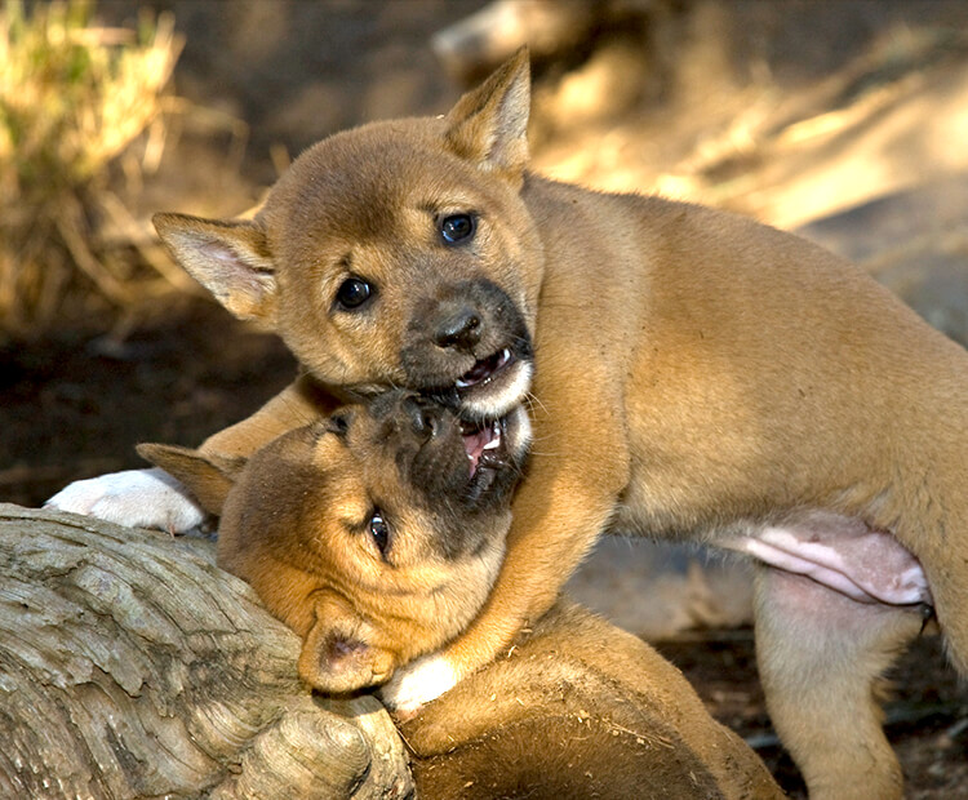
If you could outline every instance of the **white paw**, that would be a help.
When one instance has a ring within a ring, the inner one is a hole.
[[[117,472],[71,483],[47,501],[45,506],[61,510],[94,517],[129,527],[155,528],[176,533],[183,533],[199,526],[207,516],[181,483],[159,468]]]
[[[391,680],[380,689],[380,696],[385,705],[405,716],[412,715],[424,704],[435,699],[456,685],[460,677],[447,659],[440,655],[430,655],[417,660],[395,672]]]

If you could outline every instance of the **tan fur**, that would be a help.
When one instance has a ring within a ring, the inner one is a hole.
[[[881,730],[882,716],[877,694],[883,674],[923,624],[918,615],[882,607],[874,608],[846,628],[824,627],[806,615],[814,595],[820,591],[810,580],[775,570],[758,570],[756,609],[759,672],[775,728],[801,767],[812,796],[855,798],[891,797],[899,793],[902,785],[901,770]],[[838,606],[849,606],[854,601],[828,592],[824,607],[828,613],[838,614]],[[842,743],[856,741],[864,744],[864,753]],[[845,785],[840,783],[844,774],[853,778]],[[789,584],[784,592],[777,591],[777,584]]]
[[[596,193],[540,178],[526,171],[527,57],[521,53],[442,118],[374,123],[324,140],[294,163],[252,223],[218,223],[164,214],[157,219],[158,231],[175,256],[238,315],[258,318],[278,331],[315,379],[330,386],[406,385],[400,354],[403,338],[427,298],[438,298],[453,282],[483,275],[502,288],[521,311],[534,342],[533,419],[536,445],[530,475],[517,497],[503,572],[478,619],[442,656],[461,677],[491,659],[554,603],[560,587],[602,531],[611,526],[659,537],[716,540],[810,509],[826,509],[891,533],[921,561],[954,664],[968,674],[968,357],[857,268],[803,240],[727,213],[651,197]],[[757,646],[770,675],[767,686],[771,714],[818,797],[901,796],[897,764],[876,723],[831,732],[829,719],[872,720],[878,714],[869,683],[890,658],[859,651],[852,633],[829,632],[831,659],[815,665],[794,615],[774,620]],[[471,248],[442,248],[433,236],[433,218],[454,209],[477,211],[481,227]],[[380,291],[371,313],[352,315],[332,311],[335,288],[351,271],[373,279]],[[245,452],[266,441],[261,425],[240,424],[205,443],[206,452]],[[873,652],[894,651],[916,632],[915,614],[894,607],[889,632],[869,642]],[[810,704],[799,703],[805,671],[817,685],[844,685],[841,696],[820,691]],[[757,616],[771,617],[771,592],[765,590]],[[500,396],[495,414],[517,398]],[[838,742],[817,747],[817,732]]]
[[[338,435],[326,419],[287,432],[250,458],[227,458],[184,448],[154,444],[140,445],[139,454],[181,480],[212,514],[221,515],[218,539],[218,565],[251,583],[269,610],[306,640],[298,668],[303,679],[329,693],[350,692],[385,681],[393,670],[455,637],[482,604],[497,574],[509,525],[509,496],[462,520],[466,530],[478,532],[479,547],[448,557],[432,546],[441,516],[419,496],[397,459],[401,441],[414,440],[406,415],[400,410],[378,420],[356,405],[339,410],[340,417],[350,420],[348,433]],[[393,527],[392,549],[385,559],[368,536],[365,524],[378,504]],[[459,451],[456,459],[439,458],[433,468],[468,471],[463,446],[447,441]],[[456,421],[449,420],[433,438],[458,437]]]
[[[511,651],[422,708],[417,716],[399,725],[413,756],[413,772],[420,796],[440,800],[488,800],[495,797],[564,798],[741,798],[763,800],[784,796],[758,757],[735,734],[713,720],[683,675],[644,642],[563,599],[517,640]]]
[[[476,798],[642,798],[693,797],[761,800],[784,796],[758,757],[734,734],[713,720],[680,672],[645,643],[571,603],[561,601],[528,631],[520,635],[511,652],[472,676],[407,720],[399,720],[420,797],[436,800],[472,800]],[[424,613],[428,581],[414,578],[425,568],[434,584],[480,579],[480,569],[444,576],[440,562],[425,557],[427,540],[443,534],[434,528],[433,517],[411,508],[418,522],[398,534],[414,554],[404,574],[381,573],[382,590],[360,579],[358,544],[332,525],[362,494],[369,497],[374,473],[395,474],[392,457],[375,459],[366,437],[356,431],[342,447],[330,435],[312,444],[311,427],[286,434],[244,463],[162,445],[141,445],[139,452],[180,479],[216,513],[222,513],[218,563],[252,583],[269,609],[303,636],[305,643],[299,666],[302,677],[324,691],[349,687],[349,679],[334,681],[335,668],[319,668],[331,648],[326,643],[335,630],[372,646],[369,671],[391,670],[412,655],[395,647],[393,657],[375,646],[388,640],[443,644],[439,637],[456,635],[456,629]],[[498,547],[509,526],[505,508],[490,512],[491,542]],[[361,686],[372,682],[371,672],[359,669],[352,675]],[[461,606],[484,603],[483,592],[475,599],[463,595]],[[406,601],[406,583],[413,583],[417,600]],[[320,540],[332,538],[321,562]],[[410,493],[402,486],[397,490],[403,504]],[[291,557],[293,550],[314,556]]]

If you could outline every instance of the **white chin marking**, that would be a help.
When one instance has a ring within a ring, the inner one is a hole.
[[[509,368],[514,371],[511,380],[506,382],[502,389],[484,393],[480,396],[472,395],[466,399],[462,399],[462,408],[471,415],[487,419],[497,418],[505,415],[516,405],[523,401],[530,386],[533,373],[533,364],[529,361],[518,361]]]

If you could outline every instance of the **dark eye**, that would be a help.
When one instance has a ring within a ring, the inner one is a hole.
[[[389,526],[384,519],[381,511],[375,511],[369,521],[368,529],[371,537],[382,555],[385,556],[389,548],[390,542],[390,530]]]
[[[476,223],[474,217],[469,214],[456,214],[445,217],[440,221],[439,226],[440,234],[445,243],[450,244],[455,244],[466,240],[472,237],[476,228]]]
[[[358,277],[349,277],[342,283],[337,291],[336,298],[337,303],[345,309],[356,309],[363,305],[374,293],[374,289],[370,283],[363,279]]]

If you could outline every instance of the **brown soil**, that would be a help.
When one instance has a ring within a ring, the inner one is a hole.
[[[923,636],[900,660],[891,674],[895,699],[886,704],[886,732],[898,755],[906,780],[906,797],[915,800],[968,797],[968,693],[953,669],[946,665],[939,636]],[[775,739],[766,711],[762,691],[758,682],[752,629],[698,632],[655,644],[658,650],[683,671],[715,717],[745,738],[757,751],[783,788],[793,797],[807,797],[797,767]]]
[[[37,507],[69,481],[122,469],[146,467],[133,450],[137,442],[154,441],[195,446],[211,433],[248,415],[291,380],[295,373],[295,362],[275,336],[253,332],[208,301],[188,298],[169,307],[169,314],[140,328],[123,340],[98,331],[59,331],[39,341],[14,343],[0,349],[0,395],[3,399],[3,424],[0,428],[0,495],[6,501]]]

